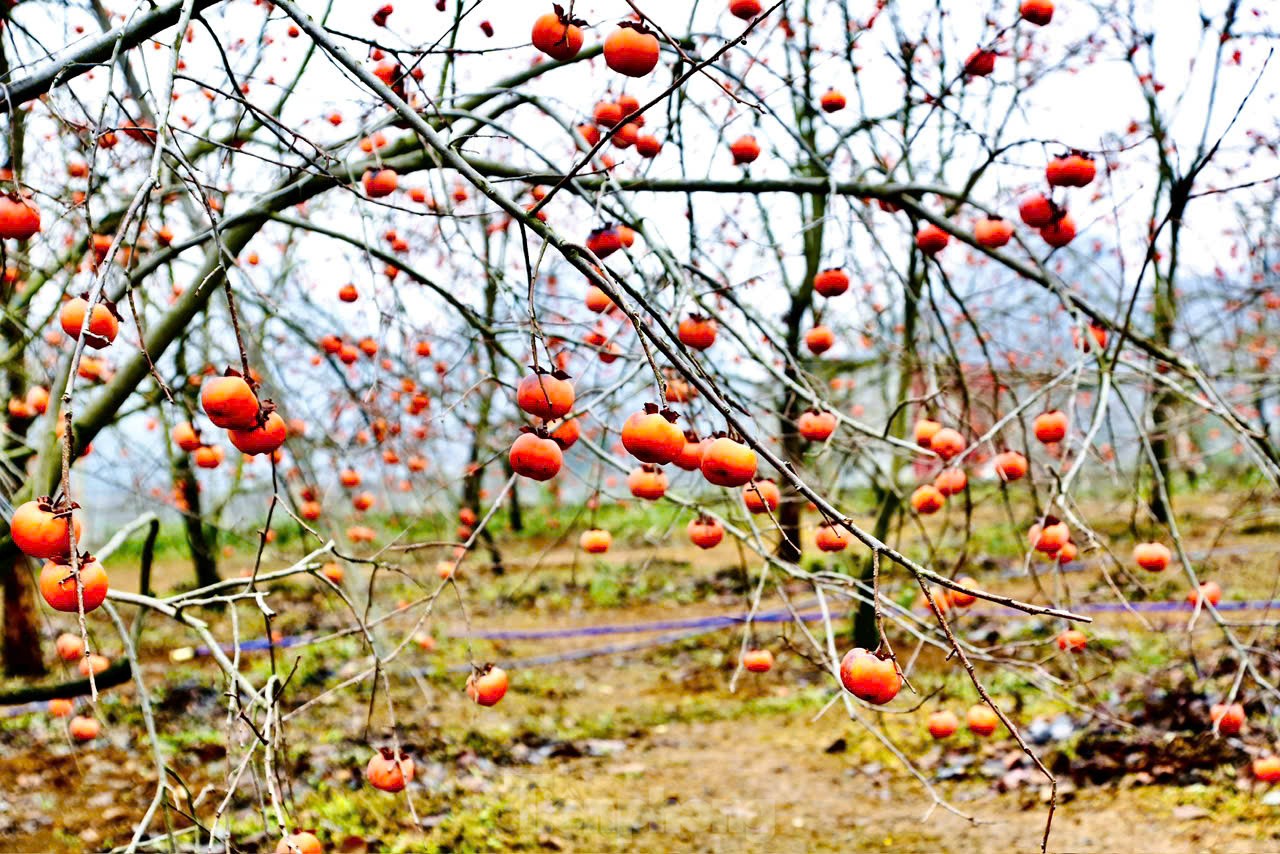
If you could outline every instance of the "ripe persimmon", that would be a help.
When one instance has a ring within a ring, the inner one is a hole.
[[[536,368],[534,372],[526,375],[517,386],[517,405],[525,412],[545,420],[557,419],[565,415],[572,409],[575,399],[575,390],[567,374],[561,371],[549,372]]]
[[[709,549],[714,547],[722,541],[724,536],[724,529],[719,521],[707,516],[700,516],[690,521],[687,527],[687,533],[692,543],[702,549]]]
[[[947,246],[950,240],[950,236],[946,231],[931,223],[925,223],[916,234],[915,240],[917,247],[923,252],[930,255],[935,255]]]
[[[508,675],[503,669],[492,664],[487,664],[472,672],[466,682],[466,691],[469,697],[477,704],[488,707],[495,705],[504,697],[507,691],[509,682]]]
[[[819,272],[814,276],[813,283],[814,290],[825,297],[833,297],[841,295],[848,290],[850,283],[849,276],[844,270],[837,268],[829,268]]]
[[[1038,26],[1047,25],[1052,19],[1054,12],[1054,5],[1052,0],[1023,0],[1020,6],[1020,14],[1022,19]]]
[[[759,157],[761,150],[759,143],[754,136],[745,135],[733,141],[730,145],[730,150],[735,165],[748,165],[754,162]]]
[[[603,259],[622,248],[622,241],[615,226],[604,226],[592,230],[589,234],[585,244],[588,249],[599,258]]]
[[[638,134],[635,140],[635,149],[638,154],[646,158],[653,158],[660,154],[663,144],[661,140],[656,136],[652,134]]]
[[[111,306],[101,301],[93,306],[92,312],[89,312],[89,303],[86,296],[80,296],[63,302],[59,312],[59,322],[65,334],[74,339],[78,339],[87,313],[89,314],[89,321],[84,331],[85,345],[94,349],[102,349],[110,345],[115,339],[119,331],[119,321]]]
[[[933,437],[942,429],[942,423],[928,419],[920,419],[914,424],[913,431],[913,437],[916,444],[925,449],[930,449]]]
[[[1055,640],[1059,650],[1075,653],[1084,650],[1087,645],[1087,637],[1084,632],[1074,629],[1064,630]]]
[[[1140,568],[1152,572],[1161,572],[1166,569],[1171,561],[1172,555],[1167,546],[1157,542],[1138,543],[1134,549],[1133,554],[1134,560]]]
[[[677,330],[680,341],[687,346],[700,351],[708,349],[715,342],[717,335],[717,327],[714,320],[695,313],[690,315],[680,322]]]
[[[87,742],[97,738],[101,731],[101,725],[97,719],[85,716],[75,716],[68,725],[69,732],[73,739],[79,742]]]
[[[988,248],[999,248],[1008,244],[1013,236],[1013,225],[1008,221],[996,216],[992,216],[977,221],[974,228],[974,238],[979,245]]]
[[[1096,324],[1090,323],[1086,334],[1082,334],[1080,328],[1073,326],[1071,330],[1072,341],[1075,347],[1085,352],[1091,352],[1095,345],[1100,350],[1105,350],[1107,345],[1107,330],[1103,327]]]
[[[700,466],[701,471],[706,480],[713,485],[728,487],[738,487],[749,483],[756,474],[757,466],[757,456],[754,450],[745,444],[728,437],[722,436],[709,442],[702,451]]]
[[[1051,186],[1064,187],[1084,187],[1091,183],[1096,176],[1096,166],[1091,156],[1083,152],[1074,151],[1051,159],[1046,167],[1046,180]]]
[[[400,792],[413,780],[415,768],[413,759],[402,752],[398,758],[390,748],[383,747],[371,758],[366,767],[365,774],[366,779],[373,787],[386,792]]]
[[[577,442],[581,434],[581,429],[577,419],[566,419],[550,433],[550,438],[558,444],[562,450],[568,450]]]
[[[768,479],[752,481],[743,487],[744,503],[750,513],[758,514],[775,511],[781,502],[781,493],[776,483]]]
[[[614,304],[610,298],[598,287],[594,285],[589,285],[586,292],[585,303],[588,309],[595,313],[602,313],[612,308]]]
[[[952,428],[944,427],[934,433],[930,441],[929,448],[945,460],[949,460],[961,453],[966,447],[965,439],[958,431]]]
[[[27,240],[40,231],[41,223],[39,210],[28,200],[14,194],[0,195],[0,239]]]
[[[194,426],[189,422],[179,422],[171,432],[171,437],[177,447],[187,453],[193,452],[203,444]]]
[[[72,543],[72,505],[55,505],[46,497],[23,503],[16,508],[10,521],[10,534],[15,545],[25,554],[33,558],[48,559],[63,557],[70,554]],[[74,523],[75,539],[78,543],[81,533],[81,523],[75,518]]]
[[[918,513],[924,515],[930,515],[942,509],[945,504],[945,496],[937,487],[931,484],[925,484],[918,487],[913,493],[910,500],[913,509]]]
[[[1000,724],[999,718],[987,704],[978,704],[971,707],[966,714],[966,723],[970,731],[976,735],[982,737],[988,736],[995,732]]]
[[[625,120],[640,109],[640,102],[635,96],[627,93],[622,93],[617,99],[616,103],[621,108],[623,117]],[[637,124],[637,126],[643,126],[644,120],[642,116],[636,116],[627,120]]]
[[[862,648],[853,648],[843,658],[840,665],[840,679],[846,690],[865,701],[877,705],[883,705],[891,701],[900,690],[902,681],[895,664],[891,659],[881,658],[874,653]]]
[[[197,448],[193,455],[193,459],[198,468],[209,469],[215,469],[219,467],[224,459],[224,453],[221,447],[215,446],[202,445],[201,447]]]
[[[583,45],[584,37],[582,29],[583,22],[569,17],[560,5],[556,4],[553,11],[539,16],[532,25],[531,40],[535,48],[556,60],[565,61],[575,57]]]
[[[657,65],[660,53],[660,45],[656,36],[651,31],[641,24],[624,20],[605,40],[603,50],[605,61],[610,69],[630,77],[640,77],[648,75]]]
[[[1280,756],[1271,755],[1254,759],[1251,764],[1252,773],[1259,782],[1270,784],[1280,782]]]
[[[627,481],[629,490],[633,496],[645,500],[654,501],[664,497],[668,484],[667,477],[660,467],[654,464],[644,463],[629,474]]]
[[[959,729],[959,721],[956,715],[949,710],[940,710],[929,715],[927,722],[927,729],[932,738],[939,740],[952,736]]]
[[[799,433],[806,441],[815,442],[824,442],[833,434],[837,426],[837,418],[832,412],[809,410],[801,414],[797,422],[797,429]]]
[[[559,445],[553,440],[534,432],[528,432],[520,435],[513,444],[509,453],[509,460],[513,471],[525,477],[538,481],[547,481],[554,477],[559,471],[563,463],[563,456]]]
[[[36,413],[24,400],[17,398],[11,398],[7,405],[7,410],[11,418],[16,421],[24,421],[35,417]]]
[[[395,192],[398,187],[398,175],[394,170],[387,168],[377,170],[370,170],[364,173],[362,180],[365,193],[369,198],[382,198],[390,195]]]
[[[277,412],[273,411],[267,414],[262,424],[256,425],[249,429],[232,429],[228,431],[228,436],[233,445],[244,454],[253,455],[271,454],[283,445],[288,433],[286,423]]]
[[[974,51],[966,58],[963,68],[965,75],[971,77],[984,77],[989,75],[994,71],[997,54],[993,51],[979,48]]]
[[[805,339],[806,346],[815,355],[819,355],[831,349],[835,342],[834,334],[831,329],[824,325],[820,325],[812,328],[806,332]]]
[[[750,20],[761,14],[763,7],[761,0],[730,0],[728,9],[733,16],[743,20]]]
[[[351,526],[346,531],[346,535],[349,540],[354,543],[367,542],[373,542],[376,538],[377,534],[374,530],[366,526]]]
[[[963,493],[967,485],[967,475],[963,469],[955,468],[948,468],[940,472],[934,480],[934,485],[942,495],[947,497]]]
[[[1226,735],[1238,735],[1244,728],[1246,717],[1243,705],[1239,703],[1230,704],[1215,704],[1210,707],[1210,720],[1220,733]]]
[[[820,106],[823,111],[827,113],[833,113],[843,110],[847,104],[847,100],[844,94],[833,88],[829,88],[820,98]]]
[[[659,410],[656,404],[645,404],[644,410],[629,417],[622,428],[621,437],[624,448],[634,457],[644,463],[665,464],[672,461],[682,450],[684,443],[684,435],[675,423],[676,415],[669,410]]]
[[[700,469],[704,452],[711,440],[702,440],[692,431],[684,431],[685,442],[679,454],[670,461],[678,467],[686,471],[695,471]]]
[[[617,125],[623,117],[623,110],[616,101],[602,100],[595,105],[592,116],[594,122],[601,127],[611,128]]]
[[[772,653],[766,649],[749,649],[743,653],[741,661],[743,666],[747,671],[755,673],[762,673],[770,671],[774,661]]]
[[[831,553],[840,552],[847,548],[850,540],[848,535],[836,526],[824,521],[819,527],[815,536],[815,543],[821,551]]]
[[[84,641],[80,635],[65,632],[56,637],[55,648],[58,656],[62,661],[71,662],[77,661],[82,658],[85,652]]]
[[[1188,592],[1186,599],[1188,603],[1194,606],[1198,604],[1207,603],[1215,607],[1220,604],[1222,597],[1222,589],[1215,581],[1208,581],[1200,584],[1199,589]]]
[[[1051,200],[1042,194],[1032,194],[1023,198],[1019,203],[1019,213],[1022,220],[1025,224],[1033,228],[1042,228],[1050,224],[1053,220],[1057,209]]]
[[[1005,482],[1010,482],[1018,480],[1025,476],[1028,470],[1028,461],[1023,455],[1015,451],[1005,451],[996,456],[994,462],[994,468],[997,475]]]
[[[324,854],[323,847],[315,835],[307,831],[299,831],[288,835],[279,841],[275,850],[275,854]]]
[[[79,611],[79,595],[77,591],[76,574],[71,566],[52,560],[45,563],[40,573],[39,585],[42,596],[50,607],[60,612],[75,613]],[[79,562],[79,575],[83,589],[83,604],[85,614],[95,610],[105,601],[108,590],[108,577],[100,564],[90,556],[83,556]]]
[[[612,545],[612,537],[609,531],[601,529],[589,529],[581,534],[579,541],[580,546],[584,552],[591,554],[599,554],[606,553]]]
[[[105,656],[98,654],[89,654],[81,659],[77,668],[78,672],[83,676],[87,677],[90,673],[97,675],[105,671],[110,665],[110,660]]]
[[[1061,248],[1069,244],[1076,236],[1076,227],[1073,219],[1068,213],[1063,213],[1047,225],[1040,229],[1041,238],[1053,248]]]
[[[977,601],[977,597],[973,594],[959,590],[947,589],[947,595],[951,604],[960,608],[966,608],[972,605]],[[956,583],[969,590],[977,589],[977,583],[972,577],[964,576],[956,579]]]
[[[1047,444],[1063,441],[1068,432],[1068,422],[1066,414],[1059,410],[1052,410],[1038,415],[1033,423],[1034,434],[1038,441]]]
[[[50,398],[49,391],[42,386],[32,386],[25,395],[24,401],[29,408],[37,415],[41,415],[47,412]]]
[[[622,149],[628,148],[632,146],[639,136],[639,126],[633,122],[627,122],[621,124],[615,131],[611,139],[611,143],[614,147]]]
[[[665,395],[665,401],[669,403],[687,403],[693,398],[697,396],[697,390],[681,378],[673,377],[668,380]]]
[[[260,407],[259,402],[248,382],[240,375],[230,372],[223,376],[211,378],[204,383],[201,392],[201,402],[204,412],[215,425],[226,429],[249,430],[255,428]]]
[[[1063,522],[1052,516],[1047,516],[1042,524],[1037,522],[1029,531],[1028,540],[1035,550],[1050,555],[1055,555],[1069,542],[1070,534],[1068,526]]]

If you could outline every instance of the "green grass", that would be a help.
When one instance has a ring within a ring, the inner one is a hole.
[[[176,731],[159,733],[159,739],[177,751],[183,751],[212,745],[223,746],[226,739],[226,733],[211,726],[195,726],[186,725],[181,729]]]
[[[183,525],[176,523],[161,524],[155,544],[154,555],[156,559],[167,558],[188,558],[190,554]],[[113,562],[136,564],[141,560],[142,552],[146,537],[146,528],[142,528],[121,544],[112,557]]]

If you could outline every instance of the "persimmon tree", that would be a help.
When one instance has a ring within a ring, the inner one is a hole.
[[[796,615],[794,636],[847,714],[898,756],[940,805],[959,814],[880,730],[873,713],[936,680],[895,649],[937,647],[973,681],[967,727],[982,736],[1004,727],[1054,787],[1055,781],[985,685],[1002,668],[1071,703],[1072,685],[1020,647],[977,643],[955,628],[977,601],[1061,623],[1052,644],[1067,657],[1087,650],[1090,630],[1064,566],[1090,560],[1117,602],[1145,593],[1150,574],[1180,564],[1197,618],[1213,620],[1238,666],[1221,708],[1248,694],[1270,709],[1278,698],[1257,651],[1217,610],[1178,527],[1180,496],[1204,471],[1196,456],[1273,494],[1280,469],[1271,420],[1277,173],[1272,12],[1259,3],[1118,4],[1039,0],[978,6],[905,0],[528,3],[442,0],[424,7],[204,0],[118,8],[18,2],[4,12],[5,137],[3,378],[8,390],[4,487],[14,510],[0,556],[5,593],[5,671],[42,675],[40,602],[76,618],[70,652],[90,663],[94,638],[116,631],[150,726],[154,723],[124,609],[172,621],[214,652],[233,712],[255,729],[219,807],[203,820],[216,840],[246,766],[269,780],[263,824],[278,836],[295,830],[275,768],[288,722],[313,701],[276,669],[259,685],[219,646],[220,612],[251,605],[271,639],[273,587],[291,576],[320,575],[368,656],[357,679],[324,687],[325,695],[360,685],[390,738],[370,746],[369,784],[412,800],[412,759],[401,752],[391,688],[400,655],[448,590],[465,603],[464,560],[505,571],[495,514],[518,530],[530,508],[576,508],[574,541],[588,554],[607,554],[614,538],[594,522],[602,504],[638,497],[670,508],[669,538],[709,549],[736,539],[756,573],[748,615],[796,581],[809,587],[823,616],[816,630]],[[107,555],[130,530],[112,531],[108,509],[74,501],[79,480],[141,468],[150,500],[181,518],[197,588],[167,595],[114,589]],[[977,566],[981,524],[1016,535],[1034,596],[1010,596]],[[247,580],[220,577],[218,545],[246,506],[256,557]],[[1114,546],[1090,516],[1101,494],[1130,508],[1135,554]],[[503,667],[472,661],[466,693],[487,707],[509,689]],[[456,536],[415,542],[408,532],[427,513],[458,520]],[[164,752],[152,733],[158,792],[135,843],[168,805]],[[767,673],[773,654],[757,647],[747,619],[741,669]],[[420,596],[398,605],[380,590],[407,575]],[[953,734],[960,718],[943,708],[927,722],[935,738]],[[292,556],[274,541],[285,530],[305,545]],[[423,577],[419,556],[438,559],[438,577]],[[321,567],[338,558],[361,582]]]

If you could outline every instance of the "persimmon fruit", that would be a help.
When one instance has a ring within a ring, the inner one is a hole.
[[[487,664],[471,673],[466,683],[466,691],[471,700],[481,706],[490,707],[496,705],[505,695],[508,689],[509,681],[508,675],[503,669],[492,664]]]

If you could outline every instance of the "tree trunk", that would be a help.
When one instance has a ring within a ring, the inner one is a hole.
[[[509,504],[509,527],[512,532],[518,533],[524,530],[522,507],[518,490],[519,482],[518,480],[512,484],[510,491]],[[508,463],[506,469],[508,476],[512,474]]]
[[[35,599],[28,562],[8,538],[7,522],[3,524],[4,539],[0,543],[0,581],[4,589],[4,630],[3,653],[5,673],[11,676],[40,676],[46,672],[42,656]],[[6,136],[6,142],[11,146],[4,165],[16,174],[21,170],[24,158],[25,128],[25,110],[15,110],[10,115],[11,126]],[[19,354],[5,364],[6,390],[10,398],[20,396],[25,384],[25,351],[20,348]],[[6,350],[24,339],[25,331],[13,316],[6,316],[0,328]],[[20,445],[29,425],[29,420],[11,420],[5,425],[7,436],[3,448],[8,451]],[[11,68],[7,52],[0,49],[0,73],[8,78]],[[12,285],[6,283],[2,292],[4,301],[7,305],[13,293]],[[8,22],[7,10],[0,18],[0,22]]]
[[[492,414],[492,394],[481,393],[473,435],[473,440],[463,486],[463,503],[481,516],[480,498],[483,482],[484,471],[481,467],[481,462],[487,459],[489,454],[488,443]],[[479,535],[490,553],[492,573],[503,576],[505,569],[496,542],[487,526]],[[486,279],[485,302],[485,317],[492,317],[496,306],[498,283],[496,277],[490,276]],[[494,383],[498,383],[498,367],[497,356],[493,341],[486,334],[483,341]],[[513,526],[518,519],[522,524],[519,507],[513,487],[511,518]]]
[[[866,600],[859,603],[853,617],[852,631],[854,646],[869,650],[875,650],[880,644],[879,628],[876,623],[874,601],[869,595]],[[884,491],[876,489],[879,508],[872,534],[883,543],[886,539],[893,518],[899,508],[898,497],[893,490]],[[872,587],[874,579],[874,555],[868,555],[863,562],[859,579],[868,589]]]
[[[901,439],[907,434],[910,414],[905,403],[910,397],[918,368],[915,340],[919,301],[925,284],[924,273],[919,269],[914,252],[909,267],[903,304],[902,361],[900,366],[895,400],[891,402],[895,415],[889,426],[889,434]],[[893,456],[889,466],[890,483],[876,486],[875,491],[878,509],[873,534],[880,542],[885,542],[894,516],[902,507],[896,491],[896,483],[900,466],[897,456]],[[859,602],[852,617],[852,633],[855,646],[870,650],[876,649],[880,644],[879,628],[876,624],[873,601]],[[873,554],[863,562],[859,578],[869,587],[873,580]]]
[[[807,211],[802,203],[806,226],[804,234],[805,262],[804,277],[792,298],[786,321],[786,346],[790,357],[785,372],[791,381],[799,380],[793,364],[801,360],[801,323],[813,300],[812,282],[821,265],[826,207],[826,197],[814,196]],[[794,563],[800,560],[802,509],[808,501],[793,487],[788,484],[782,487],[782,500],[778,513],[780,537],[775,554],[782,560]],[[783,457],[789,464],[798,468],[803,458],[805,443],[796,431],[795,423],[803,411],[802,400],[793,392],[787,389],[779,406],[782,422],[780,426]]]
[[[1172,393],[1162,390],[1155,393],[1153,409],[1153,432],[1150,442],[1155,464],[1149,496],[1148,505],[1153,518],[1162,525],[1167,525],[1174,509],[1170,505],[1173,498],[1172,462],[1174,443],[1173,431],[1177,420],[1177,399]],[[1170,244],[1168,266],[1163,276],[1157,274],[1153,309],[1154,337],[1158,344],[1173,350],[1178,308],[1175,280],[1178,258],[1180,228],[1176,220],[1170,227]],[[1179,194],[1175,193],[1170,208],[1182,213],[1178,201]],[[1165,487],[1163,496],[1157,481],[1162,479]]]
[[[46,671],[42,656],[34,593],[28,562],[8,540],[0,548],[0,564],[10,569],[3,577],[4,597],[4,631],[3,652],[5,672],[8,676],[36,677],[44,675]]]
[[[199,485],[188,455],[170,442],[168,446],[173,481],[178,488],[185,508],[183,516],[184,531],[193,567],[197,587],[209,586],[221,580],[218,572],[216,551],[217,531],[213,526],[206,526],[203,520]],[[187,376],[186,341],[179,341],[175,349],[175,369],[179,376]],[[193,389],[187,388],[183,392],[190,410],[195,412],[198,402]]]
[[[1153,518],[1162,525],[1168,524],[1172,508],[1166,503],[1160,490],[1158,481],[1163,480],[1166,492],[1172,500],[1173,486],[1171,479],[1170,450],[1172,443],[1169,433],[1173,424],[1173,405],[1168,395],[1159,392],[1153,411],[1153,435],[1150,442],[1156,470],[1153,474],[1149,495],[1148,505]]]
[[[216,541],[217,536],[216,529],[203,523],[198,484],[185,454],[176,454],[173,461],[174,479],[179,485],[187,510],[183,515],[184,530],[194,570],[196,587],[204,587],[221,581],[217,566]]]

